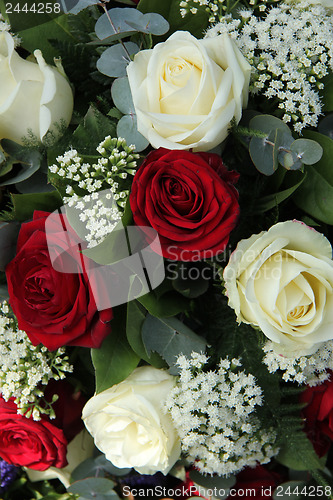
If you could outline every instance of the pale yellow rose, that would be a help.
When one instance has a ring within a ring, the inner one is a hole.
[[[230,306],[235,310],[238,321],[252,324],[260,328],[269,339],[274,342],[276,351],[286,355],[313,354],[323,342],[333,339],[333,273],[332,248],[329,241],[320,233],[298,221],[288,221],[276,224],[267,231],[240,241],[236,249],[231,256],[223,275]]]
[[[233,117],[238,124],[241,117],[243,107],[247,104],[249,80],[251,68],[233,41],[226,34],[215,37],[198,40],[187,32],[177,31],[164,42],[157,44],[153,49],[140,51],[128,66],[127,71],[137,117],[138,130],[150,143],[155,148],[164,147],[170,149],[192,149],[196,151],[207,151],[221,143],[227,137],[230,124]]]
[[[21,58],[15,50],[13,37],[7,32],[0,32],[0,139],[6,138],[22,144],[22,138],[28,135],[28,129],[41,141],[47,132],[51,130],[57,135],[57,129],[53,126],[63,121],[67,126],[72,116],[73,106],[73,96],[71,88],[67,80],[57,69],[46,64],[41,52],[37,49],[34,53],[38,63],[31,62]]]
[[[89,400],[84,407],[82,417],[86,427],[93,437],[96,445],[117,468],[127,468],[132,467],[142,474],[153,474],[159,470],[166,475],[180,456],[180,441],[172,422],[171,416],[163,411],[162,406],[163,402],[175,384],[175,379],[164,370],[159,370],[148,365],[134,370],[132,374],[122,382],[96,395]]]

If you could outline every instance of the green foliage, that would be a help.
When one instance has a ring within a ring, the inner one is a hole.
[[[297,170],[302,168],[304,164],[312,164],[319,161],[323,153],[322,147],[318,142],[307,139],[294,139],[289,128],[283,121],[272,115],[259,115],[252,118],[247,131],[242,128],[244,136],[252,137],[249,143],[249,152],[252,160],[257,169],[263,174],[268,176],[273,174],[277,170],[279,163],[288,170]]]
[[[113,465],[110,461],[106,459],[104,455],[99,455],[94,458],[89,458],[79,464],[74,470],[71,475],[71,481],[77,481],[92,477],[96,477],[123,476],[128,474],[132,469],[125,468],[119,469]]]
[[[100,57],[97,62],[97,68],[101,73],[110,77],[121,77],[126,76],[126,68],[131,61],[131,57],[135,54],[139,52],[140,49],[136,43],[130,42],[124,42],[121,46],[121,44],[114,45],[108,48],[104,51]]]
[[[168,35],[178,30],[188,31],[197,38],[201,38],[205,30],[208,26],[208,21],[209,15],[204,9],[198,9],[197,15],[190,15],[182,18],[180,14],[180,0],[168,0],[164,1],[158,0],[141,0],[139,3],[138,8],[141,12],[146,13],[153,12],[158,13],[164,17],[170,24],[170,28]]]
[[[41,153],[37,150],[26,147],[4,138],[1,142],[1,146],[6,154],[8,155],[8,159],[6,163],[2,168],[0,172],[2,179],[0,183],[0,186],[6,186],[22,182],[29,178],[45,165],[45,161]],[[18,168],[12,168],[16,163]]]
[[[132,372],[139,362],[140,358],[135,353],[130,346],[126,337],[126,306],[120,306],[114,310],[114,318],[111,322],[111,331],[107,338],[103,341],[101,348],[91,350],[93,364],[95,369],[96,385],[96,392],[99,393],[122,381]]]
[[[279,443],[280,447],[280,451],[276,459],[281,464],[294,470],[310,470],[321,469],[325,467],[326,458],[320,459],[316,453],[311,442],[309,440],[303,430],[295,430],[288,420],[281,420],[285,425],[280,430],[280,436],[283,436],[283,440],[281,439]]]
[[[115,137],[116,133],[114,122],[105,116],[92,105],[91,104],[83,120],[74,131],[71,142],[72,146],[84,155],[96,155],[96,148],[101,141],[107,136]]]
[[[307,177],[295,194],[293,198],[297,206],[313,217],[328,224],[333,224],[333,171],[332,167],[333,147],[333,140],[326,136],[317,132],[309,131],[305,131],[304,136],[317,142],[323,147],[323,156],[315,165],[306,167]]]
[[[148,355],[154,351],[161,355],[172,369],[171,373],[177,373],[177,369],[174,365],[177,357],[181,354],[190,357],[192,352],[205,352],[206,348],[206,343],[204,339],[196,334],[182,322],[175,317],[169,318],[157,318],[148,314],[142,326],[142,339]]]
[[[115,500],[119,499],[118,495],[113,489],[114,484],[111,480],[104,478],[90,478],[74,482],[68,489],[69,492],[79,495],[81,500],[101,500],[113,498]]]
[[[189,309],[190,303],[188,299],[178,293],[173,289],[171,280],[164,280],[164,282],[156,288],[147,294],[137,298],[137,299],[146,309],[150,314],[156,317],[169,317],[185,311]]]
[[[12,259],[15,255],[16,251],[16,246],[17,238],[20,228],[20,224],[14,221],[9,223],[5,222],[0,222],[0,271],[4,271],[6,266]]]
[[[127,308],[126,333],[128,342],[135,353],[142,359],[156,368],[162,368],[166,366],[166,364],[158,354],[153,352],[150,356],[148,356],[142,338],[141,332],[147,313],[147,311],[138,301],[134,300],[128,303]]]
[[[10,194],[12,207],[10,211],[3,211],[0,215],[0,220],[8,221],[13,220],[23,222],[26,220],[31,219],[35,210],[40,210],[48,212],[51,212],[61,207],[62,203],[62,199],[57,191],[51,191],[53,192],[28,194]]]

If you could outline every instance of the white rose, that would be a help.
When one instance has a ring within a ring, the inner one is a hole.
[[[251,68],[237,47],[227,34],[201,40],[197,40],[190,33],[179,31],[170,36],[165,42],[157,44],[153,49],[140,51],[128,66],[127,71],[137,117],[137,124],[139,132],[146,137],[154,148],[164,147],[170,149],[191,149],[201,151],[210,150],[222,142],[227,136],[230,123],[234,117],[238,124],[241,117],[242,107],[247,104],[249,80]]]
[[[324,341],[333,339],[333,273],[332,248],[329,241],[320,233],[298,221],[288,221],[274,225],[267,231],[240,241],[236,249],[231,256],[223,275],[230,305],[235,311],[239,322],[249,323],[259,327],[266,336],[275,343],[276,352],[287,355],[313,354]]]
[[[165,371],[148,366],[144,366],[134,370],[132,374],[122,382],[96,395],[88,401],[83,410],[82,418],[88,430],[94,438],[95,444],[116,467],[121,468],[134,467],[140,474],[151,474],[160,471],[166,475],[180,456],[180,441],[172,422],[171,416],[162,411],[162,404],[173,387],[175,379]]]
[[[68,126],[73,110],[73,96],[71,88],[65,77],[59,73],[57,69],[46,64],[40,50],[34,52],[37,63],[30,62],[21,58],[15,50],[13,37],[7,32],[0,32],[0,139],[5,138],[21,143],[23,137],[28,135],[28,129],[41,140],[50,129],[57,133],[54,125],[64,121]]]

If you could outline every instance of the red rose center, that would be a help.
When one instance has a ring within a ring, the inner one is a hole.
[[[25,297],[27,301],[31,306],[38,305],[45,303],[50,301],[54,295],[50,290],[51,284],[49,277],[35,275],[26,279],[25,286]]]

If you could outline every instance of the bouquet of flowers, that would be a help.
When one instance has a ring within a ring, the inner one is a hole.
[[[333,425],[333,263],[332,259],[333,185],[333,0],[62,0],[46,3],[17,0],[0,4],[0,363],[0,494],[3,499],[186,498],[333,498],[332,456]]]

